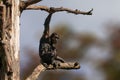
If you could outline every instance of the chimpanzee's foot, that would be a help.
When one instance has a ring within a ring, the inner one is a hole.
[[[57,66],[57,65],[58,64],[54,63],[52,64],[55,69]]]
[[[48,68],[49,65],[45,64],[47,63],[42,63],[43,66],[47,68]]]
[[[60,66],[60,63],[58,62],[56,62],[52,64],[55,69]]]

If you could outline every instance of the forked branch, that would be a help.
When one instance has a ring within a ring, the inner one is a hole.
[[[43,0],[28,0],[26,1],[20,1],[20,6],[19,6],[21,11],[21,13],[24,9],[30,5],[38,3],[39,2]]]
[[[91,8],[91,10],[87,12],[78,10],[78,9],[73,10],[68,8],[58,7],[60,8],[51,7],[43,6],[31,5],[37,3],[43,0],[28,0],[26,1],[21,1],[20,4],[20,8],[21,12],[24,10],[43,10],[50,13],[53,12],[51,13],[56,12],[58,12],[65,11],[69,13],[78,14],[88,15],[92,15],[93,8],[92,10]]]
[[[92,8],[89,12],[88,10],[87,12],[76,9],[75,10],[67,8],[61,7],[58,8],[52,7],[43,6],[31,5],[36,3],[42,1],[43,0],[29,0],[27,1],[21,1],[20,8],[22,13],[23,10],[42,10],[48,12],[49,14],[57,12],[65,11],[69,13],[76,14],[76,15],[79,14],[88,15],[92,15],[92,13],[93,9]],[[79,69],[80,67],[80,65],[76,62],[73,63],[69,62],[65,62],[67,63],[58,63],[60,64],[56,66],[50,65],[50,66],[46,68],[42,65],[41,64],[36,67],[32,73],[26,80],[36,80],[41,72],[46,70],[50,70],[63,69],[67,70],[74,69]],[[49,25],[49,23],[46,24]]]
[[[28,0],[23,2],[27,5],[25,6],[27,6],[37,3],[43,0]]]
[[[45,71],[46,70],[50,70],[63,69],[67,70],[72,69],[79,69],[80,67],[80,66],[77,62],[73,63],[71,62],[67,62],[69,63],[60,63],[59,66],[58,65],[55,69],[51,64],[48,68],[46,68],[42,65],[41,64],[37,66],[29,77],[26,77],[28,78],[24,80],[37,80],[37,79],[41,72]]]
[[[29,5],[37,3],[43,0],[29,0],[25,2]]]
[[[32,6],[28,6],[25,10],[43,10],[49,13],[59,12],[64,11],[65,11],[69,13],[78,14],[88,15],[92,15],[93,8],[92,10],[91,8],[91,10],[87,12],[81,11],[77,9],[73,10],[68,8],[62,8],[64,7],[57,8],[44,6],[40,6],[30,5]]]

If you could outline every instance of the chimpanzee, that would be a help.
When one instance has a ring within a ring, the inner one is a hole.
[[[56,47],[57,42],[59,38],[58,34],[56,33],[52,33],[49,37],[49,26],[51,18],[51,17],[53,13],[49,13],[49,14],[46,19],[44,25],[44,31],[42,36],[40,40],[39,51],[39,55],[41,59],[41,63],[47,68],[50,64],[54,66],[55,68],[58,64],[58,62],[60,62],[64,63],[65,62],[64,59],[60,58],[62,57],[57,56]]]

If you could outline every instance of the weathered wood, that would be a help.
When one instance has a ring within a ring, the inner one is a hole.
[[[30,5],[37,3],[43,0],[29,0],[25,1],[17,0],[1,0],[0,3],[0,80],[20,80],[19,76],[20,71],[19,70],[19,30],[19,21],[20,11],[22,12],[23,10],[28,9],[40,9],[49,12],[50,14],[52,10],[52,12],[66,11],[70,13],[78,14],[91,15],[92,15],[92,11],[93,9],[87,12],[82,12],[79,10],[73,10],[61,7],[59,8],[52,8],[54,7],[48,8],[44,8],[40,6],[39,7],[33,6],[31,6]],[[79,69],[80,67],[80,65],[79,64],[75,62],[76,63],[61,63],[56,67],[50,66],[46,69],[44,66],[40,65],[37,66],[33,72],[26,80],[36,80],[41,72],[45,70],[49,70],[62,69]],[[30,6],[31,7],[27,7],[29,6]]]
[[[4,0],[4,2],[0,2],[3,4],[0,4],[0,14],[1,12],[0,17],[0,80],[19,80],[19,0]]]
[[[41,75],[39,74],[47,69],[41,64],[37,66],[29,77],[28,77],[24,80],[37,80],[39,75]]]
[[[68,62],[66,63],[59,63],[59,65],[55,67],[52,66],[54,65],[49,65],[48,68],[46,68],[41,64],[36,67],[30,76],[25,79],[26,80],[37,80],[39,75],[42,74],[40,73],[46,70],[50,70],[63,69],[67,70],[74,69],[80,69],[80,65],[76,62]]]
[[[26,6],[25,10],[41,10],[45,11],[49,13],[51,13],[55,12],[53,13],[58,12],[66,11],[66,12],[78,15],[78,14],[87,15],[92,15],[92,13],[93,9],[92,8],[89,12],[88,10],[87,12],[76,9],[75,10],[67,8],[61,7],[57,8],[53,7],[41,6],[35,5],[31,5],[27,7]]]
[[[80,65],[76,62],[68,62],[64,63],[59,63],[58,66],[54,67],[55,66],[51,65],[46,69],[48,70],[61,69],[69,70],[72,69],[80,69]]]
[[[0,4],[0,80],[2,80],[2,79],[5,80],[5,73],[4,73],[6,70],[7,69],[7,66],[6,66],[6,61],[5,61],[5,49],[4,49],[3,37],[4,37],[4,32],[3,32],[4,30],[3,30],[3,27],[4,27],[5,23],[4,23],[5,22],[5,6],[2,3]],[[3,72],[3,73],[2,73]]]

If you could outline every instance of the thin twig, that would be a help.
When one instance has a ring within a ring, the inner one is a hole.
[[[32,6],[29,6],[25,9],[28,10],[43,10],[49,13],[50,13],[58,12],[65,11],[69,13],[78,14],[88,15],[92,15],[93,8],[92,10],[91,8],[91,10],[87,12],[81,11],[77,9],[73,10],[68,8],[62,8],[64,7],[56,8],[52,7],[42,6],[30,5]]]

